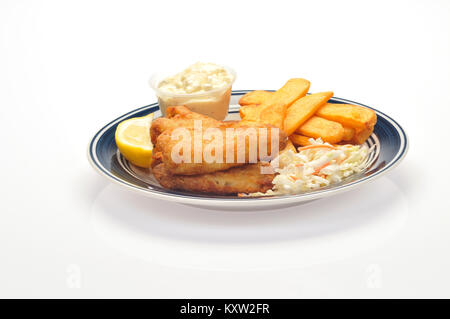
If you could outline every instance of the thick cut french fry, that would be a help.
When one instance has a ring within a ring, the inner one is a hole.
[[[284,122],[287,108],[300,98],[306,95],[309,89],[310,82],[304,79],[299,78],[295,78],[287,81],[285,85],[277,91],[273,93],[271,93],[269,97],[263,100],[260,105],[248,110],[244,109],[241,113],[241,118],[247,120],[252,120],[267,124],[271,124],[283,129]],[[242,107],[247,108],[248,106]]]
[[[260,116],[260,122],[274,125],[284,130],[284,122],[287,109],[298,99],[305,96],[308,91],[310,86],[310,82],[304,79],[298,78],[294,78],[287,81],[285,85],[277,91],[273,93],[271,97],[260,105],[262,108]]]
[[[291,141],[292,140],[288,140],[285,147],[280,153],[283,153],[290,150],[294,153],[297,153],[296,147],[295,147]]]
[[[287,81],[284,86],[275,92],[270,95],[272,99],[277,100],[275,102],[281,102],[285,104],[289,107],[293,103],[300,98],[305,96],[309,89],[310,85],[310,81],[300,78],[292,78]],[[264,100],[261,104],[269,102],[269,100]]]
[[[377,120],[376,114],[373,110],[363,107],[355,105],[347,104],[338,104],[328,103],[317,111],[316,115],[330,120],[338,122],[345,126],[361,129],[369,129],[375,125]]]
[[[355,128],[355,133],[353,137],[351,142],[355,144],[362,144],[369,138],[372,133],[374,129],[374,127],[370,127],[372,128],[356,129]]]
[[[348,127],[344,126],[344,134],[342,140],[345,141],[351,141],[353,138],[355,133],[355,129],[353,128]]]
[[[245,106],[241,106],[239,112],[240,110],[240,116],[242,120],[251,121],[259,121],[261,110],[260,106],[258,105],[247,105]]]
[[[257,90],[244,94],[239,101],[240,106],[253,105],[257,105],[261,104],[266,100],[272,97],[273,92],[264,91],[260,90]]]
[[[283,101],[279,101],[281,102],[275,102],[271,103],[271,105],[266,107],[261,111],[259,119],[260,122],[266,124],[270,124],[276,126],[281,129],[283,129],[284,121],[284,120],[286,116],[286,112],[288,105]]]
[[[294,78],[287,81],[285,85],[277,91],[273,92],[258,90],[253,91],[246,94],[238,101],[241,106],[250,105],[257,105],[262,104],[267,101],[274,96],[282,97],[287,100],[289,105],[293,103],[296,100],[306,95],[308,91],[310,86],[310,82],[304,79],[300,78]]]
[[[299,99],[290,106],[286,113],[286,117],[284,121],[284,130],[289,136],[298,128],[316,113],[316,111],[320,108],[333,96],[333,92],[320,92],[322,93],[317,93],[306,96]]]
[[[299,127],[296,131],[297,134],[308,136],[315,138],[315,139],[320,138],[325,142],[332,143],[336,143],[340,142],[343,138],[344,134],[344,128],[340,123],[332,121],[316,116],[312,116],[311,118]]]
[[[293,144],[299,146],[304,146],[311,145],[311,143],[309,140],[311,137],[295,134],[293,134],[289,136],[290,142],[291,140]]]

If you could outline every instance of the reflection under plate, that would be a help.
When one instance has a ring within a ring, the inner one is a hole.
[[[92,225],[97,235],[110,245],[126,254],[152,262],[175,267],[189,268],[242,270],[302,267],[344,258],[359,252],[368,250],[380,244],[401,228],[407,217],[407,205],[403,193],[390,179],[383,177],[358,189],[306,204],[301,206],[269,211],[235,212],[199,209],[174,203],[152,199],[124,191],[116,185],[108,185],[98,195],[92,206]]]

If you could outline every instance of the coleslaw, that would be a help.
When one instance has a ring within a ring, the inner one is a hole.
[[[320,138],[315,140],[311,138],[309,141],[311,145],[298,148],[298,154],[290,150],[281,153],[278,157],[271,162],[274,169],[277,174],[273,181],[273,188],[265,193],[252,193],[247,196],[267,196],[276,195],[295,194],[316,189],[340,182],[351,175],[363,171],[367,166],[368,156],[372,150],[366,144],[362,145],[338,145],[334,146],[323,142]],[[278,168],[273,164],[278,160]]]

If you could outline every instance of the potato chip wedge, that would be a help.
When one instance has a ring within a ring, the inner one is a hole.
[[[333,96],[333,92],[320,92],[322,93],[317,93],[306,96],[299,99],[294,103],[290,106],[286,113],[286,117],[284,123],[284,131],[289,135],[290,135],[311,117],[316,113],[316,111],[320,108]]]
[[[289,136],[290,142],[291,140],[293,144],[299,146],[306,146],[311,145],[311,142],[309,140],[311,137],[301,135],[297,134],[293,134]]]
[[[375,125],[377,120],[376,114],[373,110],[363,107],[355,105],[347,104],[340,104],[328,103],[317,111],[316,115],[330,120],[338,122],[345,126],[361,129],[369,129]]]
[[[353,138],[355,133],[355,129],[353,128],[348,127],[344,126],[343,128],[344,130],[344,134],[342,140],[345,141],[351,141]]]
[[[244,94],[239,101],[240,106],[253,105],[258,105],[271,98],[273,94],[273,92],[264,91],[260,90],[257,90]]]
[[[355,133],[351,141],[352,143],[357,144],[362,144],[369,138],[372,133],[374,129],[374,127],[370,127],[372,128],[356,129],[355,128]]]
[[[312,117],[299,127],[295,132],[298,134],[308,136],[315,138],[321,138],[325,142],[332,143],[336,143],[340,142],[343,138],[344,134],[344,128],[340,123],[332,121],[316,116],[312,116]]]

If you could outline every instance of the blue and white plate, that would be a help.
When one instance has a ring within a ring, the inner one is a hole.
[[[114,182],[130,190],[156,199],[167,200],[180,203],[208,208],[233,210],[270,209],[295,205],[357,188],[358,186],[384,174],[398,165],[405,156],[408,149],[408,139],[406,134],[399,124],[391,118],[383,113],[374,109],[377,115],[378,119],[373,133],[366,142],[370,146],[375,146],[369,157],[371,164],[364,172],[352,176],[341,183],[295,195],[289,195],[253,198],[242,198],[235,196],[226,196],[195,194],[186,192],[169,190],[161,187],[152,175],[151,171],[133,166],[121,155],[117,148],[114,136],[117,125],[124,120],[134,117],[140,117],[154,112],[156,118],[161,116],[158,104],[154,103],[134,110],[114,120],[103,127],[90,141],[88,151],[88,158],[93,167],[102,175]],[[241,96],[250,91],[232,91],[229,113],[227,120],[240,119],[238,102]],[[363,104],[339,98],[333,98],[328,102],[352,104],[369,107]]]

